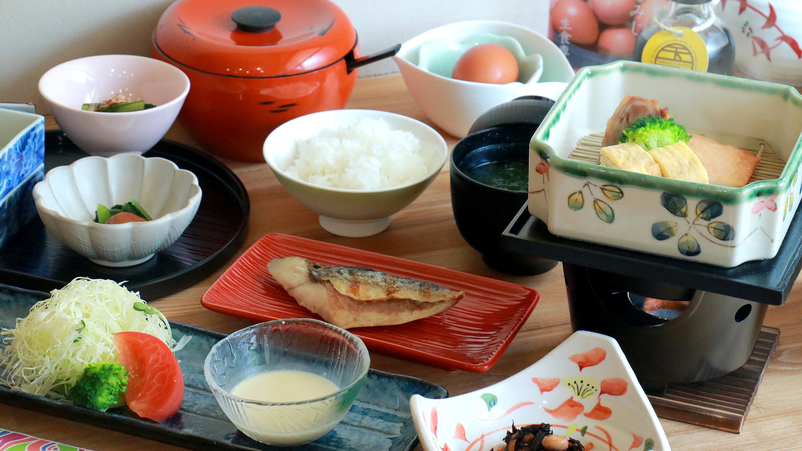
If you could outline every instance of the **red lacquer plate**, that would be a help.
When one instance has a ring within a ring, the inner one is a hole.
[[[320,318],[298,304],[271,276],[265,267],[272,258],[298,256],[326,265],[357,266],[367,267],[397,276],[422,280],[465,292],[465,297],[453,307],[438,315],[404,324],[392,326],[353,328],[349,330],[360,337],[371,351],[448,370],[487,371],[496,363],[536,306],[540,295],[533,289],[516,284],[399,258],[328,243],[282,234],[268,234],[256,242],[237,259],[205,293],[201,302],[204,307],[217,312],[258,321],[292,318]]]

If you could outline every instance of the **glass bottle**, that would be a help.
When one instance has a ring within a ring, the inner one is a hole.
[[[655,13],[650,24],[638,37],[632,59],[637,61],[698,70],[727,75],[731,75],[734,67],[735,53],[733,37],[722,21],[715,13],[714,5],[718,4],[718,0],[670,0],[669,4]]]

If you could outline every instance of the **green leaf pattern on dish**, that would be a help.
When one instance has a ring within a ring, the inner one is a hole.
[[[481,395],[481,399],[484,401],[487,406],[489,412],[498,402],[498,398],[494,394],[488,393],[486,393]]]

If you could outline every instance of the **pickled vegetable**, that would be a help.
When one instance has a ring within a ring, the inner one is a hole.
[[[131,200],[130,201],[122,205],[117,204],[109,208],[103,205],[98,205],[95,216],[94,221],[99,223],[106,224],[114,216],[121,213],[129,213],[137,216],[141,218],[145,221],[150,221],[153,219],[141,205],[137,200]],[[131,222],[129,219],[124,222]]]
[[[132,101],[123,95],[119,94],[100,103],[84,103],[81,110],[103,112],[128,112],[139,111],[155,107],[155,105],[147,103],[143,100]]]

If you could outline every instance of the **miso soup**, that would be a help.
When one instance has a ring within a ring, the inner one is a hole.
[[[528,161],[515,160],[511,161],[500,161],[490,162],[469,168],[465,172],[466,176],[480,183],[499,189],[522,192],[527,192],[528,188],[528,174],[529,168]]]

